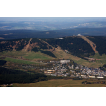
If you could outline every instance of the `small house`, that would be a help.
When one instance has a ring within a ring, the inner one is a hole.
[[[89,76],[89,78],[95,78],[95,76]]]
[[[103,77],[99,77],[99,76],[96,78],[105,78]]]

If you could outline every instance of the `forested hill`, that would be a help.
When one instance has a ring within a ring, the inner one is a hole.
[[[14,51],[12,50],[19,51],[32,51],[36,52],[41,51],[43,53],[53,57],[56,58],[56,56],[54,54],[55,50],[58,46],[61,47],[62,50],[67,51],[67,53],[70,53],[75,56],[82,57],[87,57],[91,55],[94,55],[95,53],[90,45],[80,37],[76,36],[70,36],[72,37],[56,38],[46,39],[30,38],[21,39],[13,40],[0,41],[0,52],[5,51]]]
[[[54,52],[57,47],[61,47],[61,49],[68,53],[70,53],[75,56],[82,57],[80,58],[87,57],[88,57],[95,54],[95,52],[89,43],[85,40],[79,36],[69,36],[71,37],[55,38],[44,39],[34,38],[28,38],[22,39],[8,40],[0,41],[0,52],[7,51],[27,51],[25,52],[30,51],[38,52],[39,51],[45,54],[53,57],[56,58],[56,55],[55,57]],[[90,37],[92,36],[86,36],[86,38],[87,38],[91,41],[96,45],[96,49],[100,55],[105,54],[106,54],[106,37],[96,36]]]
[[[71,36],[73,37],[68,37],[57,39],[46,39],[46,43],[47,41],[48,43],[56,48],[58,46],[60,46],[63,50],[67,51],[73,55],[76,56],[80,57],[84,58],[82,57],[87,57],[91,55],[94,55],[95,53],[90,45],[80,37],[76,36]]]

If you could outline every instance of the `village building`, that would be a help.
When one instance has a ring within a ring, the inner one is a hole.
[[[89,76],[89,78],[95,78],[95,76]]]
[[[45,73],[43,74],[51,74],[55,72],[55,70],[48,70],[43,72]]]
[[[60,60],[61,65],[62,64],[65,64],[70,62],[70,60]]]

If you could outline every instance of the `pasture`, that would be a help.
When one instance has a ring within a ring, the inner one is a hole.
[[[102,87],[106,85],[104,84],[82,84],[82,81],[84,80],[74,80],[70,79],[66,80],[62,79],[52,79],[54,80],[42,81],[35,83],[24,84],[14,83],[13,86],[16,87]]]

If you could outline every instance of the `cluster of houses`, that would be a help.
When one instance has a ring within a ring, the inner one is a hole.
[[[53,67],[49,69],[45,69],[44,72],[44,74],[54,76],[61,76],[66,77],[67,76],[71,77],[86,78],[104,78],[106,76],[106,72],[102,70],[99,69],[101,68],[89,68],[81,65],[75,64],[70,63],[70,60],[62,60],[58,61],[50,61],[50,63],[53,63]]]

